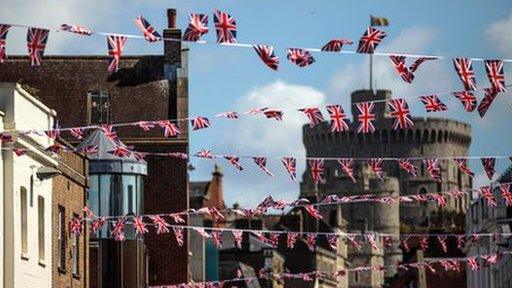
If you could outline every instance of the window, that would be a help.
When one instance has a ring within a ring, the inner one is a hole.
[[[90,91],[87,96],[88,106],[88,124],[95,124],[108,123],[109,119],[109,112],[110,108],[109,99],[109,95],[104,91]]]
[[[27,220],[28,222],[27,215],[27,191],[25,187],[21,187],[20,190],[20,206],[21,236],[21,251],[24,255],[28,253],[27,224],[28,226]]]
[[[78,276],[79,274],[79,236],[72,234],[72,272],[74,276]],[[79,217],[77,214],[73,213],[73,218],[77,218]]]
[[[66,260],[65,262],[66,256],[66,227],[65,208],[59,205],[58,210],[58,236],[57,234],[58,242],[58,259],[57,266],[60,271],[65,271],[66,267]]]
[[[38,239],[39,261],[44,261],[45,259],[45,201],[43,197],[42,196],[38,196]]]
[[[354,282],[357,283],[359,282],[359,271],[355,271],[354,274]]]

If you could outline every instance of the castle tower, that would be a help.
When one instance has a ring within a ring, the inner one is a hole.
[[[357,106],[351,105],[354,120],[349,125],[349,132],[331,132],[328,120],[312,128],[307,125],[303,126],[303,142],[305,146],[307,157],[360,158],[391,157],[402,158],[427,157],[446,157],[467,156],[471,138],[471,127],[467,124],[448,119],[413,117],[414,126],[408,129],[392,130],[393,119],[389,117],[389,107],[385,101],[392,98],[392,91],[382,90],[375,91],[361,90],[352,93],[351,98],[352,103],[375,101],[376,120],[374,124],[377,131],[367,134],[357,133]],[[373,194],[379,197],[422,194],[449,191],[453,189],[468,189],[472,187],[471,179],[460,172],[456,164],[452,161],[441,160],[442,181],[439,185],[431,179],[420,160],[412,161],[419,169],[419,177],[411,177],[399,169],[395,161],[385,161],[384,166],[383,180],[378,179],[369,169],[364,161],[357,161],[354,172],[357,181],[355,183],[342,172],[337,161],[325,161],[325,183],[314,184],[308,167],[304,173],[301,185],[301,197],[309,197],[316,196],[320,199],[327,195],[335,194],[339,196]],[[341,204],[343,216],[348,222],[348,230],[369,230],[381,233],[399,235],[401,222],[412,229],[423,226],[428,228],[430,215],[438,211],[440,207],[435,203],[411,202],[403,203],[383,204],[371,202]],[[465,213],[467,205],[467,199],[447,199],[447,204],[444,210]],[[386,251],[385,264],[397,263],[402,258],[396,242],[392,249]],[[393,271],[388,271],[387,276],[391,278]],[[326,205],[324,209],[335,209]]]

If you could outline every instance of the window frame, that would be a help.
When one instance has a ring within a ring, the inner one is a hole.
[[[66,273],[66,256],[67,248],[66,219],[66,211],[64,206],[58,205],[58,232],[57,238],[58,240],[58,254],[57,265],[58,271],[62,273]]]
[[[73,277],[78,278],[79,278],[80,274],[80,261],[79,257],[80,237],[74,234],[72,234],[72,248],[71,246],[72,252],[72,273]],[[79,217],[79,215],[75,213],[73,213],[73,219]]]
[[[46,242],[45,235],[46,231],[45,218],[45,200],[43,196],[39,195],[38,198],[38,259],[40,263],[44,263],[46,258]]]
[[[20,188],[20,224],[21,256],[22,258],[28,260],[28,193],[27,189],[22,185]]]
[[[110,95],[107,91],[99,90],[91,90],[87,92],[87,121],[88,125],[99,124],[109,123],[110,119]],[[105,111],[96,113],[102,118],[105,117],[105,119],[93,119],[93,104],[95,98],[100,99],[100,104],[105,103],[109,106]],[[103,99],[106,99],[104,103]]]

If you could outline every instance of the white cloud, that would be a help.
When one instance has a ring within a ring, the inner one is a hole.
[[[512,55],[512,28],[511,30],[512,24],[512,10],[508,18],[495,22],[489,26],[486,32],[487,36],[494,42],[498,45],[497,47],[503,52],[509,54],[507,55]]]

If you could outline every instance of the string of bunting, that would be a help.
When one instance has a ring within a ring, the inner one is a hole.
[[[162,285],[150,286],[150,288],[220,288],[229,283],[239,283],[246,282],[251,283],[260,279],[280,281],[288,279],[298,279],[307,282],[312,282],[318,279],[340,278],[346,276],[351,272],[364,272],[377,271],[384,272],[389,268],[395,268],[400,271],[405,272],[415,269],[423,269],[429,273],[436,274],[439,268],[442,271],[453,271],[457,272],[463,269],[462,265],[467,265],[472,271],[476,271],[482,268],[491,267],[497,264],[508,255],[512,254],[512,251],[505,251],[496,253],[480,254],[469,257],[448,257],[440,259],[431,258],[418,262],[405,263],[390,265],[372,265],[341,269],[336,271],[314,271],[298,273],[282,272],[279,273],[266,270],[263,268],[258,272],[257,276],[245,276],[241,270],[237,269],[234,278],[224,280],[214,281],[184,283],[169,285]]]
[[[382,56],[388,56],[398,75],[407,83],[412,83],[415,77],[415,73],[421,64],[429,60],[434,60],[444,58],[442,56],[399,53],[378,53],[374,51],[387,35],[385,32],[371,26],[366,29],[361,37],[356,51],[348,51],[342,50],[343,45],[351,45],[354,41],[347,39],[333,39],[329,41],[321,48],[287,48],[286,56],[289,61],[299,67],[305,67],[317,62],[310,52],[335,52],[347,54],[370,54]],[[208,32],[208,15],[204,14],[191,13],[189,17],[190,21],[185,31],[182,39],[166,38],[162,37],[152,25],[142,16],[136,18],[135,23],[143,35],[135,35],[101,32],[94,32],[85,26],[69,24],[62,24],[57,30],[87,36],[95,34],[107,37],[109,61],[108,69],[111,74],[118,71],[123,50],[128,38],[144,39],[150,43],[154,43],[162,41],[180,41],[204,44],[213,44],[199,39]],[[252,48],[267,67],[273,70],[278,70],[280,61],[274,50],[274,46],[254,44],[243,44],[237,42],[237,22],[230,14],[214,9],[214,24],[217,36],[216,44],[239,47]],[[486,72],[491,84],[491,88],[500,92],[504,92],[504,80],[503,62],[512,62],[512,59],[453,58],[454,67],[466,90],[472,90],[476,89],[475,75],[472,65],[472,61],[484,61]],[[44,28],[36,28],[24,25],[8,24],[0,24],[0,62],[6,60],[5,43],[10,27],[17,27],[28,28],[27,35],[27,44],[31,66],[40,66],[49,35],[50,29]],[[417,58],[408,68],[406,64],[406,57]]]
[[[498,206],[498,202],[493,191],[499,188],[504,206],[512,206],[512,199],[511,186],[512,182],[501,183],[490,186],[483,186],[479,188],[475,188],[463,190],[454,189],[451,191],[413,195],[401,196],[392,196],[378,197],[374,194],[344,196],[340,197],[335,194],[327,195],[319,203],[311,203],[308,199],[304,198],[289,202],[282,200],[274,200],[272,196],[268,196],[259,204],[254,208],[228,208],[220,210],[214,207],[204,207],[197,209],[188,209],[183,211],[172,213],[148,214],[136,215],[140,221],[151,220],[156,217],[160,217],[161,221],[166,221],[165,218],[170,218],[174,223],[179,224],[185,223],[184,215],[199,215],[208,216],[218,220],[224,220],[226,214],[235,214],[242,217],[257,217],[265,214],[270,209],[283,210],[287,208],[294,208],[303,207],[306,212],[312,217],[318,220],[323,219],[323,217],[316,207],[342,204],[374,201],[375,202],[385,204],[390,204],[398,202],[413,202],[411,201],[425,202],[432,201],[437,203],[441,208],[445,206],[447,202],[447,197],[452,197],[458,199],[468,199],[468,196],[477,196],[484,199],[489,207],[493,208]],[[92,221],[99,219],[87,206],[83,210],[88,217],[84,218],[79,217],[73,220],[74,224],[70,226],[75,232],[81,231],[83,227],[81,222]],[[104,216],[99,217],[106,221],[114,221],[120,218],[130,217],[133,215],[109,216]],[[471,192],[475,192],[475,195],[470,195]]]

